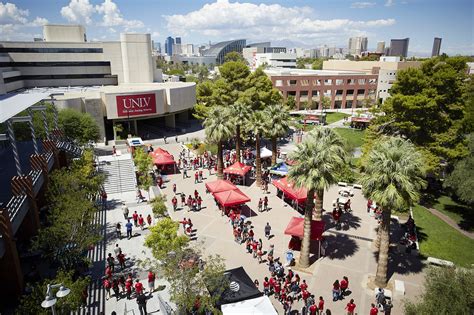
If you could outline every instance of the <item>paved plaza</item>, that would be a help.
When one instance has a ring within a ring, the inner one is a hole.
[[[350,298],[355,299],[358,314],[368,314],[370,306],[374,299],[373,291],[366,287],[368,276],[376,272],[376,257],[372,248],[372,241],[375,237],[376,220],[366,212],[366,201],[360,191],[356,189],[352,202],[353,213],[342,215],[343,228],[336,230],[329,214],[325,214],[326,228],[325,236],[328,242],[326,257],[319,259],[305,272],[295,270],[309,285],[309,291],[317,298],[322,295],[326,302],[326,308],[331,310],[333,314],[343,314],[345,305]],[[258,279],[261,287],[265,276],[269,276],[268,266],[264,263],[260,264],[245,251],[245,247],[234,242],[231,226],[227,217],[223,216],[216,206],[211,194],[206,194],[204,182],[216,180],[215,172],[211,177],[206,169],[203,173],[205,178],[202,183],[194,184],[194,171],[188,171],[189,178],[183,179],[182,173],[167,175],[161,192],[167,195],[169,209],[172,209],[171,200],[173,195],[172,188],[173,184],[177,184],[177,192],[192,196],[196,188],[203,199],[203,209],[198,212],[190,212],[179,207],[176,212],[170,211],[171,218],[178,221],[185,217],[192,219],[197,236],[196,242],[202,243],[205,254],[218,254],[224,258],[228,269],[243,266],[252,279]],[[252,199],[243,209],[242,213],[251,221],[256,238],[263,239],[263,249],[267,251],[271,243],[275,246],[275,257],[280,257],[284,263],[290,237],[283,233],[291,217],[302,217],[297,211],[277,197],[275,187],[269,184],[269,210],[265,212],[257,212],[258,199],[265,195],[254,183],[251,187],[243,186],[238,187]],[[112,207],[107,213],[107,253],[112,252],[117,242],[128,259],[126,273],[132,272],[146,285],[146,270],[140,267],[136,262],[151,256],[150,251],[143,246],[144,238],[149,231],[134,228],[134,236],[130,241],[125,238],[118,240],[115,235],[114,228],[117,222],[125,223],[121,208],[120,201],[125,201],[130,210],[130,217],[134,210],[146,217],[151,211],[151,207],[145,203],[136,204],[134,192],[110,195]],[[401,314],[401,300],[418,294],[422,280],[421,264],[416,257],[401,255],[392,255],[398,267],[391,279],[404,280],[406,292],[405,297],[394,294],[394,305],[393,314]],[[350,283],[349,288],[352,293],[344,301],[332,302],[332,283],[337,279],[341,280],[343,276],[348,276]],[[125,309],[138,312],[136,301],[123,299],[116,302],[114,297],[106,302],[106,314],[113,311],[123,313]],[[332,209],[331,202],[337,198],[338,187],[334,186],[324,194],[324,209]],[[159,145],[177,157],[182,148],[179,143]],[[159,310],[157,292],[148,301],[149,313]],[[273,237],[268,241],[264,236],[264,227],[267,222],[271,224]],[[283,308],[275,298],[271,297],[272,302],[279,313],[283,313]],[[166,289],[158,292],[165,300],[170,300]],[[301,309],[303,303],[295,302],[292,309]],[[159,276],[158,285],[167,285]],[[312,252],[317,255],[317,241]],[[298,258],[299,252],[294,253]]]

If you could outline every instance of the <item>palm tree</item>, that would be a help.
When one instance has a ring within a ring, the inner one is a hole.
[[[380,287],[385,287],[387,283],[388,254],[389,246],[390,222],[391,212],[392,208],[401,211],[405,210],[419,199],[419,191],[425,184],[423,177],[424,173],[423,168],[423,160],[421,155],[412,143],[399,137],[385,137],[380,142],[376,143],[370,153],[367,161],[364,165],[365,169],[360,181],[367,196],[378,204],[382,210],[382,219],[378,233],[380,237],[380,244],[378,256],[378,261],[375,284]]]
[[[258,187],[260,187],[262,182],[262,177],[261,156],[260,158],[261,152],[260,153],[261,147],[260,143],[262,135],[269,129],[269,125],[264,112],[259,110],[253,112],[250,118],[249,122],[250,126],[250,130],[252,131],[255,136],[256,140],[256,182]]]
[[[210,109],[208,117],[204,121],[205,132],[206,136],[209,141],[217,144],[217,156],[218,160],[217,169],[217,175],[219,179],[223,179],[223,142],[228,139],[232,136],[232,132],[233,126],[231,121],[229,118],[229,112],[224,107],[220,106],[215,106]]]
[[[310,132],[305,140],[300,144],[298,144],[296,149],[290,158],[296,162],[289,172],[289,179],[294,182],[296,187],[303,187],[307,189],[307,197],[305,210],[304,229],[304,233],[299,262],[304,269],[309,266],[311,223],[314,211],[315,220],[319,221],[322,220],[322,208],[324,191],[331,185],[337,182],[336,176],[336,172],[344,166],[347,154],[344,148],[343,140],[331,129],[327,128],[317,127]],[[316,204],[313,203],[315,198]]]
[[[271,137],[272,147],[272,158],[271,163],[272,165],[276,164],[277,152],[277,138],[282,136],[286,134],[290,126],[291,122],[291,117],[289,114],[288,110],[285,106],[277,105],[268,105],[264,110],[266,116],[268,121],[271,125],[271,128],[268,129],[266,134]]]
[[[241,103],[237,103],[229,108],[229,114],[232,119],[235,126],[236,148],[236,152],[237,160],[241,162],[241,126],[247,122],[250,117],[251,110],[250,106]]]

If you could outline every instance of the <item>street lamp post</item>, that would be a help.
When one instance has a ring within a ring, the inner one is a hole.
[[[57,298],[61,298],[66,296],[70,293],[70,289],[66,288],[63,284],[57,284],[53,285],[49,284],[47,286],[47,290],[45,300],[40,305],[44,308],[51,308],[52,314],[56,315],[55,307],[56,301],[57,303]],[[56,293],[56,297],[54,297],[53,293],[53,289],[56,289],[59,288],[58,292]]]

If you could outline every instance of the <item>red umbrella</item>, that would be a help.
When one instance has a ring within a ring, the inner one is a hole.
[[[304,229],[304,218],[292,217],[287,227],[284,232],[285,234],[295,236],[303,239]],[[325,221],[316,221],[312,220],[311,223],[311,240],[321,240],[322,235],[324,231],[325,225]]]
[[[226,180],[217,180],[211,182],[205,183],[205,185],[208,191],[212,193],[216,193],[226,191],[238,189],[235,185],[230,182]]]
[[[249,200],[251,199],[238,189],[234,189],[236,190],[232,190],[215,193],[213,194],[215,199],[224,207],[229,207],[242,204],[251,201]]]
[[[303,203],[306,201],[307,195],[307,190],[304,188],[299,188],[295,187],[293,183],[289,182],[288,181],[287,176],[283,178],[279,179],[272,182],[274,186],[283,191],[284,194],[293,200],[295,200],[299,203]]]

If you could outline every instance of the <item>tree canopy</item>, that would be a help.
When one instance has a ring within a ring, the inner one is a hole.
[[[150,227],[150,233],[146,237],[145,242],[145,246],[151,249],[154,258],[161,261],[167,257],[168,253],[173,251],[177,251],[187,244],[189,240],[187,236],[177,234],[179,226],[179,223],[175,221],[168,217],[162,219],[154,226]]]

